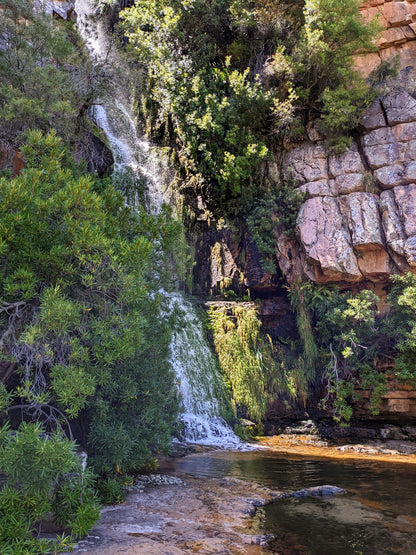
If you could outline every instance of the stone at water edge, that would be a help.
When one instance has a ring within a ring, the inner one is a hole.
[[[300,490],[294,492],[290,492],[287,494],[283,494],[282,498],[283,497],[303,498],[308,497],[329,496],[345,494],[348,492],[343,489],[336,486],[326,485],[307,488],[304,488]]]

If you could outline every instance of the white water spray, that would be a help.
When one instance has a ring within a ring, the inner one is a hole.
[[[243,445],[221,417],[216,393],[221,386],[214,357],[206,342],[201,324],[191,303],[178,292],[166,295],[171,311],[178,307],[183,315],[183,324],[181,328],[174,331],[171,346],[170,362],[175,373],[183,405],[183,411],[181,418],[184,424],[183,440],[188,442],[240,449]],[[150,144],[138,136],[136,124],[129,96],[126,91],[113,86],[113,92],[107,93],[101,101],[93,107],[91,116],[99,127],[105,132],[115,160],[115,171],[130,170],[138,179],[145,180],[147,208],[151,213],[158,213],[163,202],[169,202],[167,190],[163,183],[161,165]],[[104,25],[94,15],[97,8],[93,0],[76,0],[77,23],[80,34],[83,38],[93,59],[98,64],[108,64],[109,68],[123,64],[106,33]]]

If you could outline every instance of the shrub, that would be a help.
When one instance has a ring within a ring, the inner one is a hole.
[[[99,473],[108,473],[138,468],[152,458],[152,451],[168,447],[171,427],[177,414],[176,390],[168,361],[171,322],[164,314],[164,300],[158,289],[171,286],[176,269],[185,258],[174,259],[175,237],[183,233],[180,224],[172,219],[166,208],[156,218],[127,207],[122,196],[113,189],[110,181],[87,176],[70,160],[56,135],[32,131],[23,150],[28,166],[14,179],[0,178],[1,207],[0,250],[3,279],[0,285],[0,337],[3,358],[10,361],[15,371],[15,389],[1,394],[5,410],[10,402],[23,406],[26,416],[42,421],[49,430],[55,428],[71,433],[71,419],[83,419],[78,438],[89,449],[90,461]]]
[[[70,547],[69,538],[59,537],[56,542],[39,539],[39,534],[44,522],[52,517],[63,528],[69,530],[72,539],[86,534],[99,518],[99,508],[95,494],[91,488],[91,475],[82,471],[75,449],[75,444],[57,433],[47,434],[39,423],[33,424],[22,423],[18,431],[12,432],[7,425],[0,430],[0,469],[6,476],[6,482],[0,493],[0,545],[2,553],[26,553],[36,555],[53,551],[62,551]]]

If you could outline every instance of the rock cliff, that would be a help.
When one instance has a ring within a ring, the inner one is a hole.
[[[384,281],[392,273],[416,270],[416,101],[406,90],[396,90],[376,100],[361,119],[360,128],[351,147],[340,156],[328,155],[322,142],[306,143],[284,155],[283,172],[295,177],[301,191],[305,192],[305,200],[298,214],[296,230],[300,249],[283,237],[276,237],[282,270],[290,279],[301,266],[303,274],[317,283],[336,282],[354,283],[365,281],[376,282]]]
[[[416,53],[416,0],[370,0],[362,3],[361,14],[368,20],[377,17],[383,30],[377,44],[378,48],[378,52],[368,53],[362,53],[356,56],[356,66],[363,75],[367,76],[372,70],[376,68],[381,61],[387,60],[398,54],[400,59],[400,69],[404,69],[409,66],[413,66]]]
[[[297,217],[297,241],[276,235],[276,240],[280,267],[289,281],[300,278],[299,274],[318,283],[336,282],[351,287],[358,282],[385,283],[390,273],[416,271],[416,103],[414,96],[414,84],[416,61],[416,0],[370,0],[363,3],[361,13],[367,19],[377,18],[384,29],[377,43],[378,52],[356,54],[355,63],[365,77],[383,61],[397,57],[399,61],[400,79],[396,88],[381,98],[376,99],[362,118],[351,148],[339,157],[327,155],[323,142],[317,134],[309,133],[311,141],[300,146],[285,154],[283,168],[285,174],[294,176],[306,197]]]

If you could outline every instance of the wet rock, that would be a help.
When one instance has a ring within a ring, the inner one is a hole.
[[[323,486],[318,486],[307,488],[302,489],[294,492],[290,492],[286,497],[303,498],[308,497],[327,496],[331,496],[335,495],[346,494],[346,490],[343,489],[336,486],[326,485],[321,485]]]
[[[264,331],[273,338],[282,337],[296,337],[297,333],[296,315],[291,310],[290,303],[286,296],[277,295],[272,298],[258,300],[259,314]]]

